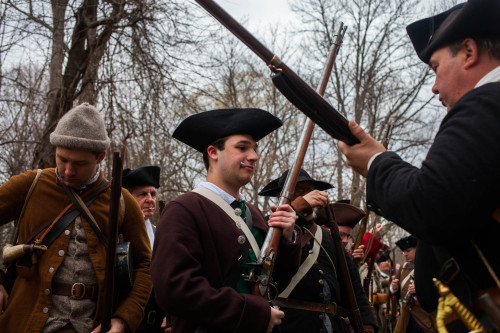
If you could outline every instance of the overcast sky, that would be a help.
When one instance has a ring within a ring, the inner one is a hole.
[[[287,0],[214,0],[235,18],[239,20],[247,18],[250,26],[257,25],[266,25],[272,22],[279,21],[283,23],[292,18],[293,14],[290,10]]]

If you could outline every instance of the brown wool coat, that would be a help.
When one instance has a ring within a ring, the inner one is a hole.
[[[64,257],[57,254],[61,250],[68,250],[69,237],[63,232],[40,258],[38,264],[33,267],[29,279],[18,277],[11,294],[6,312],[0,315],[0,326],[3,332],[40,332],[49,316],[52,300],[50,292],[52,279]],[[122,190],[125,206],[124,220],[119,221],[118,231],[132,244],[135,276],[133,288],[127,297],[116,307],[112,317],[121,317],[134,332],[143,317],[143,311],[152,287],[149,271],[151,251],[142,213],[136,201],[126,190]],[[37,226],[57,216],[60,211],[71,202],[58,182],[54,169],[44,169],[28,203],[23,217],[19,222],[19,238],[21,242],[29,236]],[[0,226],[18,218],[28,191],[36,175],[36,171],[28,171],[12,178],[0,187]],[[83,225],[87,239],[90,258],[98,280],[99,292],[96,315],[94,319],[94,327],[100,323],[105,266],[105,248],[86,220],[82,217]],[[97,197],[88,207],[103,232],[107,236],[110,193],[109,189]],[[66,228],[71,231],[74,224]],[[100,179],[104,177],[101,172]]]
[[[233,288],[223,285],[233,264],[242,253],[243,247],[237,240],[244,233],[236,227],[234,222],[223,210],[208,199],[196,193],[190,192],[179,196],[165,206],[156,230],[151,273],[153,280],[157,302],[166,312],[172,314],[172,333],[192,333],[200,324],[210,332],[265,333],[270,319],[270,306],[263,297],[246,294],[240,294]],[[298,268],[300,257],[300,230],[294,245],[282,239],[273,276],[283,289],[288,282]],[[261,212],[254,205],[247,205],[252,213],[253,227],[265,233],[268,227]]]

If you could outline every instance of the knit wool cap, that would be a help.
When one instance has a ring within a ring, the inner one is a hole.
[[[107,135],[104,120],[95,107],[87,103],[84,103],[73,108],[64,115],[59,121],[54,132],[50,134],[50,143],[55,146],[73,149],[79,149],[88,150],[94,152],[105,152],[110,145],[110,141]]]

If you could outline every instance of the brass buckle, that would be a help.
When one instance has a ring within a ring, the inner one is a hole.
[[[71,299],[80,300],[84,298],[86,290],[86,288],[85,284],[81,283],[74,283],[71,288]],[[81,295],[79,296],[75,295],[75,289],[79,286],[81,286],[83,289],[83,291]]]

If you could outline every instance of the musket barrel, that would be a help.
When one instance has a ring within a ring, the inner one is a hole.
[[[325,132],[334,138],[341,140],[349,144],[356,144],[360,141],[349,131],[347,119],[342,115],[329,103],[323,98],[272,52],[268,49],[230,15],[212,0],[194,0],[253,51],[258,57],[262,59],[275,74],[272,77],[273,82],[286,98],[308,117],[321,127]]]

